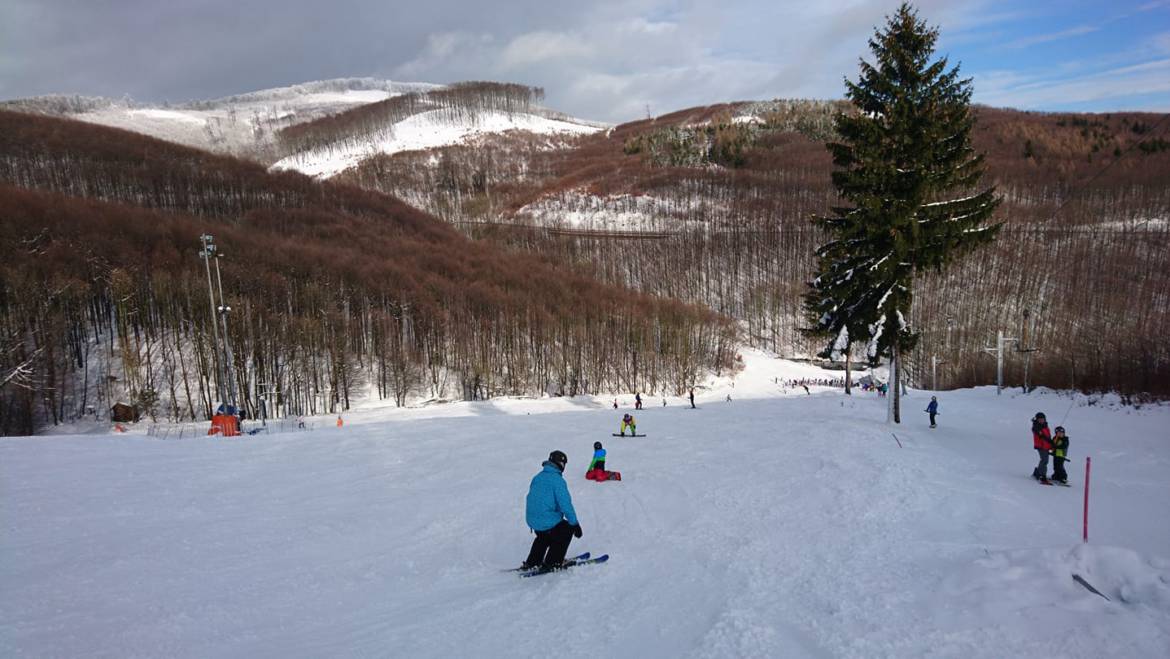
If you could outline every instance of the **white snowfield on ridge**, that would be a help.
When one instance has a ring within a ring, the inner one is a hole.
[[[230,97],[184,104],[160,106],[121,100],[107,100],[101,107],[71,116],[82,121],[129,130],[181,144],[228,153],[245,154],[270,144],[276,131],[281,128],[410,92],[431,90],[441,86],[424,83],[397,82],[370,78],[344,78],[309,82],[285,87],[262,90]]]
[[[994,388],[940,392],[939,428],[930,430],[924,410],[931,392],[911,391],[902,426],[885,425],[885,400],[870,394],[845,395],[827,387],[784,389],[774,379],[841,376],[745,351],[747,370],[696,390],[696,411],[681,398],[643,394],[645,410],[633,412],[645,438],[612,438],[634,395],[592,397],[496,400],[400,410],[372,407],[347,414],[342,428],[322,417],[310,432],[165,441],[131,433],[0,439],[0,657],[859,657],[1170,657],[1170,410],[1166,406],[1122,407],[1111,396],[1096,399],[1044,391],[996,396]],[[525,580],[500,570],[520,564],[531,541],[522,510],[529,482],[553,448],[570,456],[565,475],[585,534],[569,550],[611,554],[609,562]],[[1038,411],[1069,430],[1071,488],[1041,486],[1029,477],[1036,462],[1028,421]],[[594,441],[602,441],[622,482],[595,483],[584,479]],[[1092,456],[1088,544],[1081,543],[1085,456]],[[1079,574],[1109,601],[1072,580]]]
[[[436,148],[470,142],[480,136],[515,130],[547,135],[585,135],[601,130],[598,126],[526,113],[508,113],[501,111],[480,111],[470,119],[450,121],[442,110],[430,110],[415,114],[387,128],[388,135],[362,142],[340,144],[329,148],[307,151],[284,158],[272,165],[271,170],[294,170],[312,176],[323,178],[331,177],[375,155]]]

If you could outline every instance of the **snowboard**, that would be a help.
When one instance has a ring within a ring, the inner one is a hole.
[[[646,434],[630,434],[624,435],[616,433],[613,433],[612,436],[617,437],[646,437]]]
[[[604,554],[595,558],[575,559],[577,558],[567,560],[561,567],[553,570],[545,571],[538,569],[520,572],[520,575],[523,579],[557,572],[561,572],[571,568],[583,565],[598,564],[606,562],[609,558],[609,554]]]

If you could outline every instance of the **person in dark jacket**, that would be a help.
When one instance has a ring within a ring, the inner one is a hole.
[[[925,411],[929,414],[930,428],[936,428],[936,416],[938,412],[938,406],[937,397],[932,396],[931,401]]]
[[[1033,477],[1042,482],[1048,482],[1047,473],[1048,459],[1052,450],[1051,435],[1045,416],[1042,412],[1036,414],[1032,421],[1032,431],[1035,449],[1039,455],[1039,463],[1033,472]]]
[[[1067,451],[1069,444],[1069,439],[1062,426],[1055,427],[1055,434],[1051,441],[1053,461],[1053,467],[1052,480],[1056,481],[1062,484],[1067,484],[1067,474],[1064,467],[1064,463],[1067,457]]]
[[[582,538],[582,530],[575,512],[563,473],[567,463],[567,455],[555,449],[542,464],[542,470],[532,479],[526,501],[526,523],[536,535],[527,558],[521,566],[526,569],[538,567],[543,571],[556,570],[563,564],[572,537]]]

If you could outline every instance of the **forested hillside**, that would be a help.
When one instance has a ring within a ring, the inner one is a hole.
[[[727,368],[734,353],[734,327],[707,309],[599,283],[546,255],[521,254],[465,237],[448,224],[385,195],[290,173],[268,173],[262,165],[172,144],[132,133],[56,118],[0,111],[0,350],[0,431],[30,434],[39,424],[65,422],[105,412],[113,402],[135,403],[148,415],[173,419],[204,419],[216,404],[207,277],[197,254],[200,234],[212,233],[219,246],[233,358],[230,371],[246,412],[255,417],[261,394],[267,393],[268,415],[335,412],[366,392],[404,402],[408,396],[457,397],[628,389],[683,391],[701,370]]]
[[[832,114],[843,106],[829,101],[776,101],[695,108],[623,125],[577,140],[573,149],[549,150],[536,139],[499,137],[495,142],[375,157],[339,177],[363,187],[391,193],[442,216],[471,234],[590,268],[610,282],[703,304],[740,320],[747,329],[746,341],[788,355],[812,355],[800,298],[815,266],[814,249],[823,241],[808,221],[837,203],[830,183],[831,161],[823,143],[832,138]],[[1170,125],[1165,114],[1045,114],[976,107],[975,147],[987,156],[987,178],[1004,198],[995,219],[1006,223],[998,240],[975,258],[921,280],[911,324],[924,335],[908,365],[912,383],[929,386],[936,362],[940,388],[994,382],[996,360],[984,351],[1001,331],[1018,341],[1004,363],[1007,383],[1170,394],[1170,316]]]

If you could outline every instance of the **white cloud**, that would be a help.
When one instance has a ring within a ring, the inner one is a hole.
[[[1170,59],[1163,59],[1055,80],[1006,72],[976,75],[976,100],[982,103],[1028,109],[1048,109],[1115,99],[1122,99],[1170,92]],[[1159,106],[1163,107],[1167,104],[1163,100]]]
[[[491,48],[494,40],[490,34],[475,34],[467,32],[441,32],[428,35],[424,49],[413,59],[395,68],[396,77],[407,79],[423,79],[432,72],[445,66],[448,62],[462,58],[478,58]]]
[[[1046,43],[1097,32],[1100,28],[1098,26],[1086,25],[1082,25],[1060,31],[1051,33],[1030,36],[1014,40],[1002,46],[1003,48],[1012,49],[1020,49],[1043,43]]]
[[[594,48],[578,36],[562,32],[541,31],[524,34],[512,40],[498,56],[498,64],[501,69],[508,70],[552,60],[581,59],[595,56]]]

